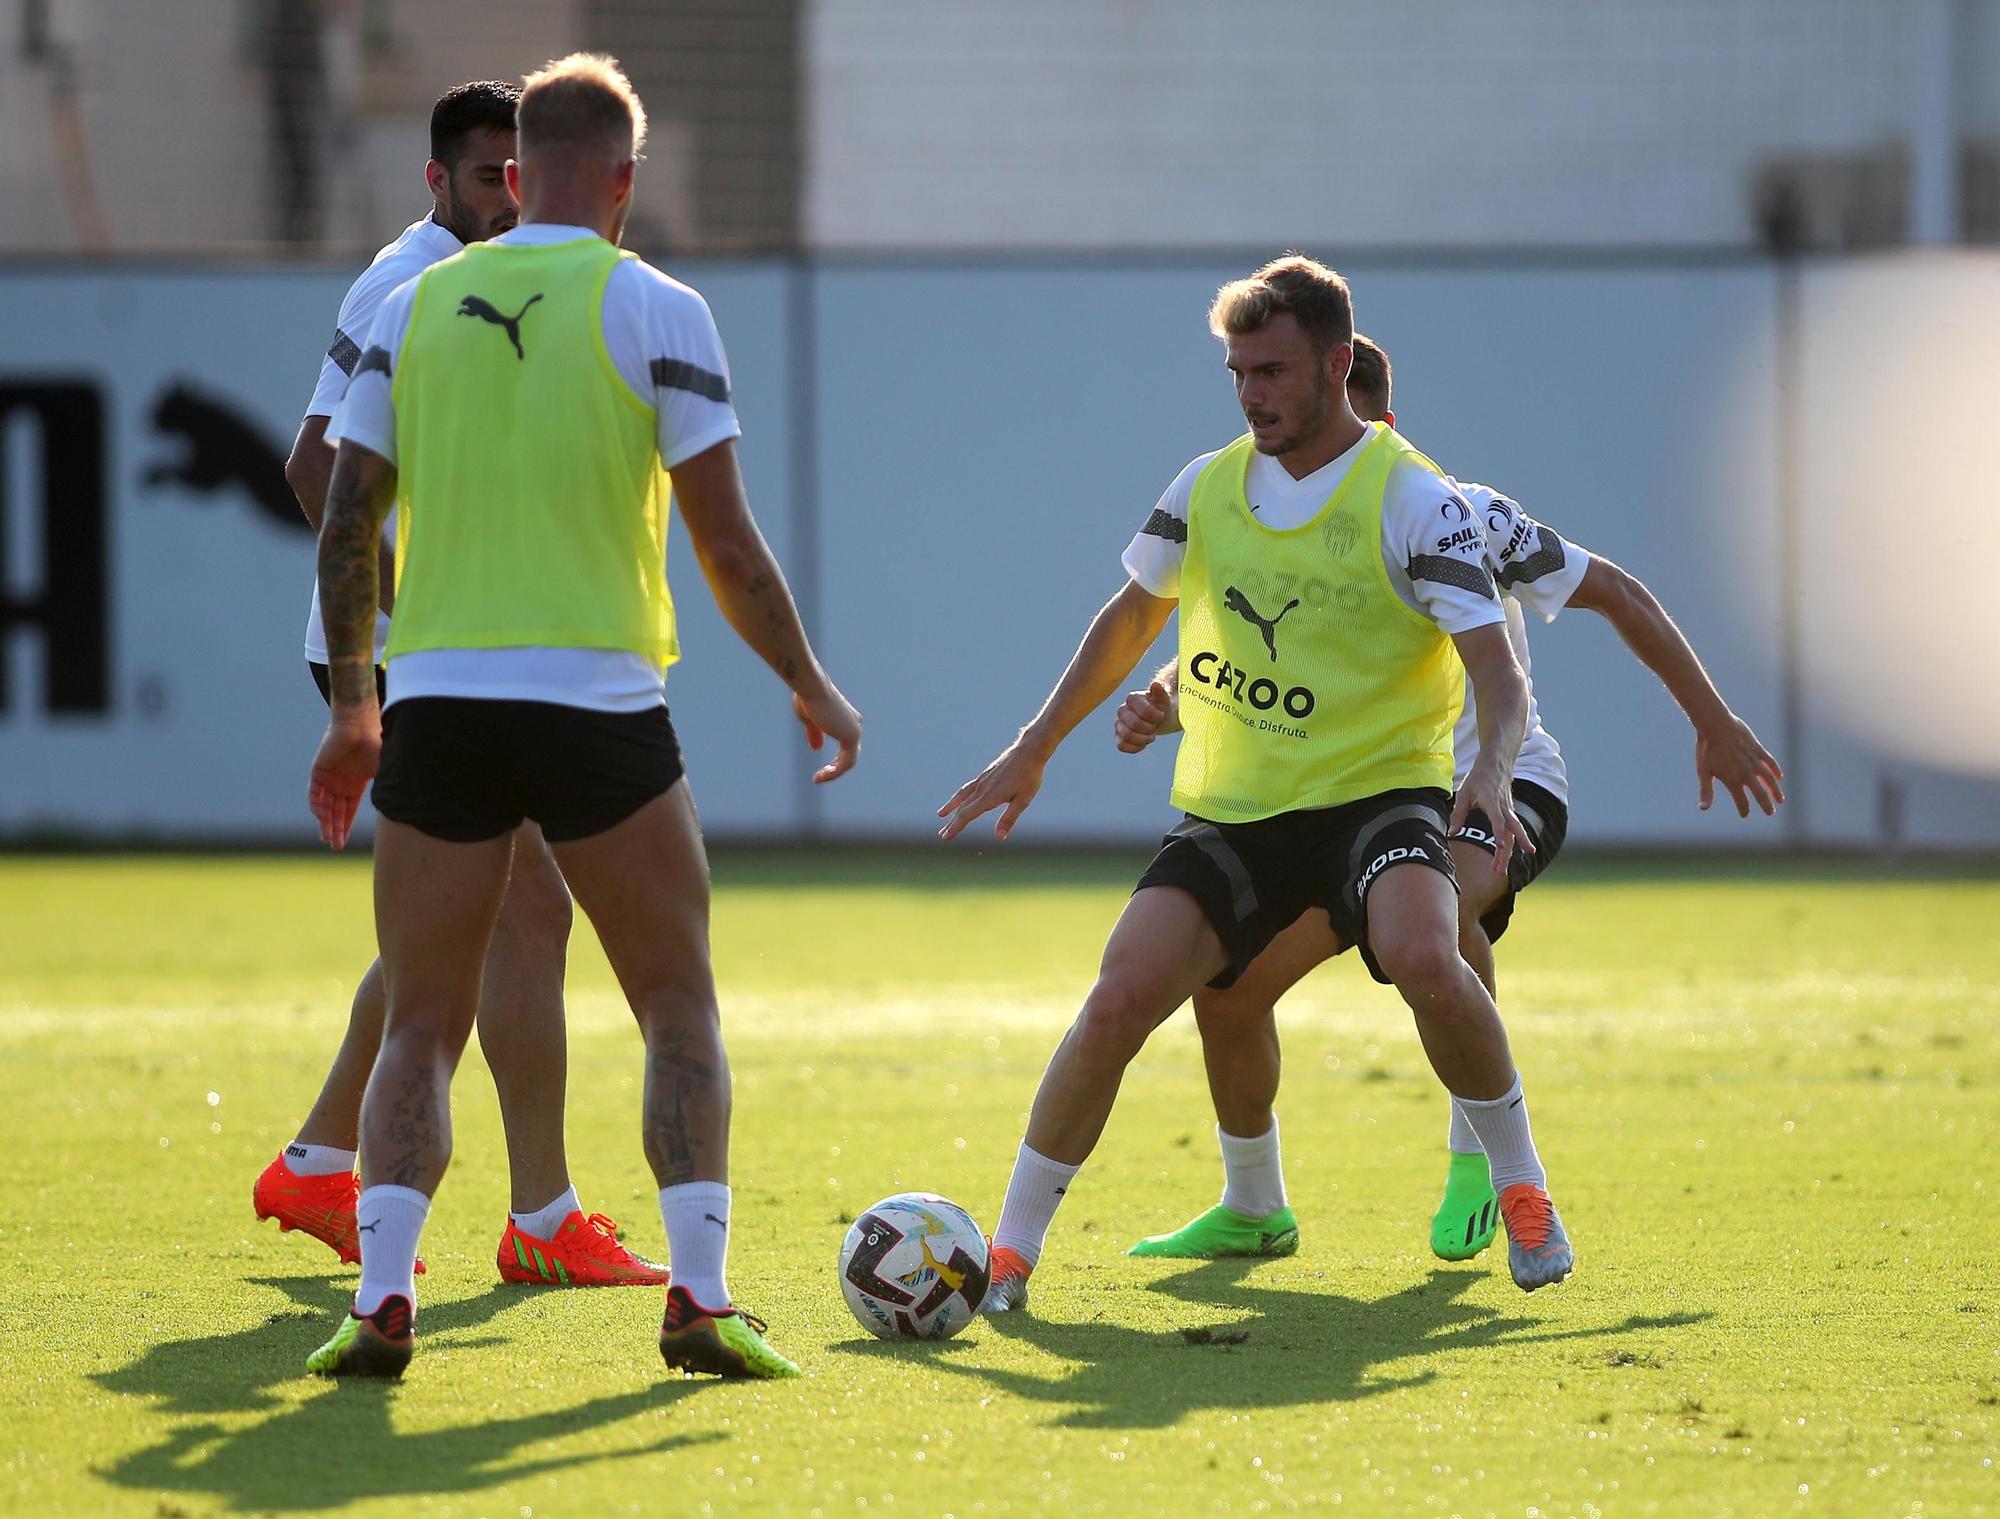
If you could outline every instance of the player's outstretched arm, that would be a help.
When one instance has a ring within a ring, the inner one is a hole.
[[[792,689],[794,709],[811,748],[818,751],[827,737],[837,743],[836,757],[814,773],[815,783],[829,782],[850,770],[858,757],[863,719],[833,684],[814,655],[783,573],[753,518],[742,481],[733,441],[724,441],[673,467],[674,495],[700,565],[718,605],[734,630]]]
[[[1741,817],[1748,817],[1752,798],[1767,816],[1783,803],[1783,770],[1746,723],[1736,716],[1718,692],[1694,650],[1659,601],[1638,578],[1609,561],[1592,554],[1582,580],[1567,604],[1596,612],[1610,621],[1633,654],[1660,678],[1696,730],[1696,763],[1701,810],[1710,808],[1717,779],[1727,788]]]
[[[1167,663],[1155,674],[1146,691],[1129,692],[1114,717],[1115,744],[1122,753],[1140,753],[1160,734],[1181,731],[1178,703],[1178,659]]]
[[[392,463],[357,443],[344,442],[336,455],[326,496],[318,548],[318,578],[329,665],[331,720],[311,770],[308,801],[319,822],[323,840],[337,850],[345,847],[362,795],[380,763],[381,721],[374,671],[374,627],[380,587],[380,531],[394,498],[397,470]]]
[[[955,838],[971,821],[996,808],[1003,809],[995,827],[995,838],[1004,840],[1038,790],[1046,764],[1064,738],[1127,677],[1164,626],[1176,603],[1152,594],[1130,580],[1095,616],[1077,651],[1047,701],[1014,742],[975,778],[962,785],[936,813],[947,820],[939,832],[943,839]]]
[[[1533,853],[1535,848],[1516,816],[1512,801],[1513,769],[1525,735],[1528,706],[1528,682],[1514,654],[1504,623],[1493,623],[1451,636],[1472,684],[1479,725],[1480,752],[1456,797],[1449,829],[1455,833],[1476,807],[1491,821],[1496,845],[1492,869],[1503,875],[1514,847]]]

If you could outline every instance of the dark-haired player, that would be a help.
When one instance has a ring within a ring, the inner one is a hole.
[[[479,1020],[481,1044],[494,1074],[508,1146],[512,1210],[499,1242],[498,1265],[502,1279],[558,1285],[658,1285],[668,1272],[622,1246],[611,1219],[584,1211],[568,1176],[563,1129],[567,1070],[562,985],[572,909],[568,890],[535,824],[518,829],[509,887],[487,957]],[[457,86],[437,100],[431,118],[431,157],[425,168],[433,209],[380,251],[343,300],[334,336],[285,472],[308,519],[319,530],[335,451],[324,439],[329,420],[344,396],[377,311],[388,294],[427,267],[515,225],[519,212],[503,173],[515,149],[516,84],[479,80]],[[347,1033],[316,1101],[296,1136],[260,1176],[253,1191],[257,1215],[321,1239],[350,1264],[360,1259],[356,1217],[358,1124],[363,1093],[381,1043],[387,998],[379,961],[369,967],[354,996]],[[306,660],[323,697],[328,693],[328,665],[317,584],[306,634]],[[379,665],[389,632],[386,612],[376,618],[375,653]],[[383,607],[389,606],[392,578],[382,575]]]
[[[1285,1194],[1274,1104],[1281,1069],[1274,1003],[1311,970],[1347,947],[1323,915],[1307,913],[1278,936],[1234,986],[1194,993],[1225,1173],[1223,1201],[1177,1230],[1140,1241],[1130,1254],[1186,1258],[1291,1254],[1298,1246],[1298,1226]],[[1781,770],[1750,729],[1723,701],[1688,642],[1648,589],[1629,572],[1565,540],[1487,486],[1454,482],[1480,528],[1506,611],[1508,633],[1524,673],[1531,669],[1524,610],[1552,621],[1565,606],[1595,611],[1609,620],[1640,661],[1664,683],[1696,729],[1695,765],[1703,810],[1720,780],[1746,818],[1753,799],[1768,816],[1783,799]],[[1505,877],[1486,869],[1495,845],[1485,818],[1475,810],[1449,840],[1459,881],[1459,945],[1464,958],[1497,997],[1493,945],[1508,927],[1516,896],[1552,865],[1567,834],[1568,776],[1559,746],[1543,725],[1531,686],[1527,730],[1514,770],[1514,806],[1536,847],[1532,854],[1517,852]],[[1443,1260],[1468,1260],[1489,1246],[1500,1221],[1494,1179],[1478,1135],[1453,1097],[1446,1188],[1431,1223],[1430,1248]],[[1178,669],[1169,664],[1146,691],[1128,694],[1114,721],[1119,748],[1136,753],[1177,725]],[[1359,334],[1346,390],[1357,416],[1393,425],[1390,361],[1380,347]],[[1170,533],[1135,537],[1126,565],[1143,584],[1155,585],[1178,571]],[[1476,703],[1470,693],[1454,739],[1457,775],[1466,775],[1478,749]]]

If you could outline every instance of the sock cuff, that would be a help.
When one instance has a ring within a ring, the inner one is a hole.
[[[1081,1170],[1081,1164],[1071,1165],[1056,1161],[1040,1154],[1023,1141],[1019,1147],[1018,1155],[1021,1161],[1030,1163],[1046,1171],[1060,1175],[1066,1178],[1075,1176]]]
[[[357,1212],[364,1207],[391,1204],[416,1208],[421,1216],[427,1216],[431,1203],[429,1196],[414,1188],[390,1184],[380,1184],[361,1189],[357,1199]]]
[[[1504,1109],[1518,1103],[1523,1097],[1522,1081],[1517,1071],[1508,1090],[1499,1097],[1489,1100],[1473,1099],[1453,1094],[1453,1101],[1466,1109],[1489,1111]]]
[[[542,1206],[517,1211],[513,1214],[517,1218],[544,1214],[564,1204],[569,1204],[565,1211],[565,1217],[568,1211],[580,1211],[581,1207],[580,1199],[572,1182],[563,1191]]]
[[[1232,1150],[1245,1151],[1254,1150],[1260,1152],[1277,1141],[1278,1133],[1278,1123],[1274,1114],[1270,1128],[1262,1134],[1255,1136],[1239,1136],[1230,1134],[1218,1124],[1216,1130],[1219,1145],[1226,1151]]]
[[[663,1207],[679,1204],[697,1204],[712,1206],[719,1203],[725,1207],[732,1201],[732,1190],[727,1183],[712,1181],[692,1181],[668,1186],[659,1190],[659,1201]]]

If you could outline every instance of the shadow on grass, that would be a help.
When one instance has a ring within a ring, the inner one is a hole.
[[[243,1511],[292,1511],[337,1506],[362,1499],[478,1490],[576,1464],[655,1454],[723,1439],[718,1434],[642,1436],[623,1448],[575,1455],[527,1454],[554,1441],[667,1407],[705,1384],[677,1379],[561,1409],[427,1430],[396,1429],[391,1417],[401,1384],[363,1381],[333,1384],[302,1402],[276,1396],[272,1388],[304,1384],[303,1362],[351,1299],[352,1285],[317,1277],[252,1278],[252,1282],[284,1291],[298,1307],[270,1314],[262,1325],[204,1337],[162,1342],[125,1367],[92,1377],[108,1390],[151,1400],[156,1413],[185,1416],[161,1440],[93,1473],[114,1486],[142,1491],[210,1496]],[[424,1308],[425,1354],[449,1354],[494,1343],[493,1337],[454,1334],[478,1328],[530,1295],[515,1287],[496,1286],[477,1296]],[[199,1416],[279,1410],[249,1426]]]
[[[1067,1406],[1055,1425],[1070,1428],[1162,1428],[1197,1410],[1264,1408],[1357,1400],[1433,1382],[1441,1373],[1428,1366],[1393,1374],[1379,1368],[1455,1352],[1614,1336],[1641,1330],[1678,1328],[1707,1320],[1711,1313],[1634,1316],[1593,1328],[1552,1328],[1543,1320],[1509,1314],[1462,1300],[1468,1288],[1489,1278],[1480,1271],[1434,1269],[1425,1280],[1376,1301],[1320,1292],[1260,1287],[1242,1280],[1251,1260],[1207,1262],[1153,1284],[1151,1290],[1229,1315],[1216,1322],[1167,1332],[1141,1331],[1107,1322],[1056,1323],[1027,1314],[1003,1314],[982,1321],[988,1331],[1074,1363],[1053,1376],[939,1361],[944,1370],[979,1378],[1024,1399]]]

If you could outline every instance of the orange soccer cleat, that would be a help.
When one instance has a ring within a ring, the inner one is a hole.
[[[1006,1312],[1024,1311],[1027,1303],[1029,1279],[1034,1268],[1019,1252],[1009,1247],[991,1246],[989,1257],[990,1276],[988,1290],[980,1309],[981,1313],[991,1315]]]
[[[353,1171],[303,1177],[294,1172],[282,1151],[256,1180],[252,1195],[258,1220],[277,1219],[283,1232],[302,1231],[333,1249],[343,1264],[355,1264],[361,1260],[356,1216],[359,1182]],[[424,1274],[424,1263],[419,1259],[414,1270]]]
[[[542,1240],[519,1229],[510,1218],[499,1245],[497,1264],[503,1281],[582,1286],[666,1285],[670,1278],[669,1270],[636,1254],[619,1243],[616,1223],[604,1215],[572,1211],[550,1240]]]

